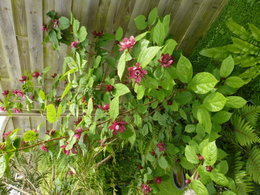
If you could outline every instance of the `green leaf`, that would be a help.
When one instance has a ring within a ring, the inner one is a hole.
[[[159,51],[160,51],[161,47],[156,46],[152,46],[152,47],[142,49],[138,57],[138,60],[137,60],[141,65],[143,68],[147,66],[149,64]]]
[[[134,21],[136,26],[138,30],[144,30],[147,26],[146,17],[144,15],[140,15],[138,16],[134,19]]]
[[[46,15],[50,17],[51,19],[55,19],[55,16],[58,14],[54,11],[49,11]]]
[[[190,92],[186,91],[185,92],[181,92],[176,94],[175,99],[180,105],[184,105],[191,102],[192,98],[192,94]]]
[[[122,27],[119,27],[116,32],[115,37],[116,40],[120,41],[122,39],[123,35],[123,31]]]
[[[192,78],[193,73],[193,69],[191,63],[185,56],[181,55],[181,56],[177,64],[177,69],[176,69],[179,80],[184,83],[188,83]]]
[[[189,162],[194,164],[198,164],[199,162],[196,152],[194,148],[188,145],[185,147],[185,156]]]
[[[225,191],[221,194],[224,195],[238,195],[234,192],[230,191]]]
[[[62,17],[59,18],[59,28],[60,30],[64,30],[70,27],[70,20],[67,18],[62,16]]]
[[[228,187],[229,185],[229,181],[225,176],[224,174],[216,172],[217,171],[214,171],[210,173],[210,178],[217,184]]]
[[[221,65],[220,70],[220,76],[226,78],[224,77],[228,77],[232,72],[234,68],[234,61],[232,57],[233,56],[229,56],[225,59],[224,59]]]
[[[72,86],[72,84],[70,83],[68,83],[62,94],[61,99],[63,99],[67,94],[70,90]]]
[[[37,133],[33,130],[29,130],[25,132],[23,136],[25,142],[26,140],[26,142],[35,141],[37,138]]]
[[[46,96],[44,92],[44,91],[40,90],[38,94],[39,97],[43,100],[47,99],[46,98]]]
[[[233,88],[239,88],[243,86],[245,84],[246,84],[240,77],[234,76],[232,76],[230,77],[225,80],[225,84]]]
[[[134,89],[137,94],[137,99],[139,100],[143,98],[145,91],[145,87],[141,85],[136,84],[135,87],[135,89]]]
[[[93,110],[93,99],[91,98],[89,98],[87,106],[87,113],[86,111],[87,115],[91,116],[91,114]]]
[[[119,97],[116,97],[111,101],[110,106],[109,113],[112,120],[115,120],[119,114]]]
[[[218,80],[211,74],[207,72],[203,72],[196,74],[193,78],[189,84],[189,88],[192,89],[195,93],[200,94],[205,94],[212,90],[218,82]]]
[[[1,156],[0,159],[0,177],[1,179],[4,175],[6,168],[6,161],[4,156]]]
[[[153,89],[157,89],[158,87],[158,81],[155,79],[151,77],[147,76],[145,76],[145,78],[141,81],[141,85],[145,86],[145,87]]]
[[[56,121],[56,109],[54,105],[53,104],[49,104],[46,108],[47,120],[48,122],[53,123]]]
[[[125,85],[121,83],[117,83],[119,84],[115,84],[114,86],[116,90],[115,89],[115,93],[114,96],[117,97],[124,95],[130,92],[129,88]]]
[[[165,37],[166,39],[167,32],[165,32],[164,25],[160,20],[159,20],[155,26],[152,31],[152,38],[153,42],[157,43],[159,46],[163,44]]]
[[[79,35],[79,41],[80,43],[86,40],[87,35],[87,31],[85,27],[83,25],[81,28],[80,26]]]
[[[77,33],[79,29],[80,23],[78,20],[74,19],[73,22],[73,33],[77,38]]]
[[[158,9],[157,8],[153,8],[150,12],[148,16],[148,23],[149,25],[153,25],[156,21],[158,14]]]
[[[138,36],[135,37],[135,40],[136,42],[144,38],[149,32],[147,31],[143,33],[138,35]]]
[[[191,184],[191,188],[195,191],[197,195],[208,195],[208,193],[207,189],[201,181],[197,180],[192,180]]]
[[[63,105],[61,104],[59,104],[57,111],[57,119],[60,117],[63,112]]]
[[[199,122],[199,124],[200,124],[204,127],[204,131],[208,133],[212,132],[211,131],[212,125],[211,121],[211,117],[209,113],[206,109],[202,108],[199,108],[197,111],[197,118]]]
[[[209,143],[203,148],[202,153],[203,158],[204,156],[205,162],[208,166],[209,165],[213,166],[217,159],[217,147],[215,143],[215,141]]]
[[[158,161],[159,166],[163,169],[169,168],[167,167],[169,166],[167,161],[164,156],[161,156]]]
[[[226,174],[228,172],[229,168],[228,164],[226,160],[222,161],[215,167],[219,170],[218,171],[224,174]]]
[[[126,62],[126,52],[124,51],[119,59],[117,68],[118,70],[118,75],[121,81],[125,68]]]
[[[176,41],[172,39],[168,39],[166,42],[164,47],[162,51],[163,54],[167,54],[172,55],[172,54],[174,50],[177,45],[177,42]]]
[[[227,99],[227,101],[225,106],[233,108],[242,108],[247,102],[245,99],[239,96],[228,96]]]
[[[232,115],[232,113],[225,111],[219,111],[221,112],[217,112],[212,118],[213,121],[219,124],[222,124],[230,120],[230,119]]]
[[[211,111],[212,112],[216,112],[222,110],[224,107],[226,102],[226,98],[220,93],[218,92],[214,92],[216,93],[212,93],[207,96],[206,97],[203,102],[203,104],[207,110]]]
[[[196,130],[196,126],[191,124],[189,124],[185,126],[185,132],[191,133],[195,131]]]

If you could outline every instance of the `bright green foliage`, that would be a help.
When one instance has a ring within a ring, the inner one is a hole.
[[[259,184],[260,184],[260,171],[259,173],[260,165],[260,149],[258,147],[254,147],[254,149],[253,147],[251,152],[250,150],[250,156],[247,162],[246,169],[249,174],[253,180],[255,182]]]
[[[182,55],[180,56],[182,57],[180,57],[176,67],[176,72],[180,81],[184,83],[188,83],[192,78],[193,72],[192,66],[190,62],[187,58]]]

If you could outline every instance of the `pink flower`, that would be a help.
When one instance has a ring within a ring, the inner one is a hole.
[[[157,177],[154,178],[154,183],[159,184],[162,182],[162,178],[157,176]]]
[[[1,106],[0,109],[0,111],[5,112],[7,110],[5,108]]]
[[[34,72],[32,76],[32,77],[37,78],[42,74],[39,72]]]
[[[149,153],[153,156],[155,156],[155,154],[156,154],[154,150],[153,150]]]
[[[203,156],[199,154],[198,156],[197,154],[197,156],[200,161],[204,160],[204,157]]]
[[[15,91],[14,89],[12,93],[21,97],[24,97],[24,93],[19,89],[16,89]]]
[[[73,41],[72,43],[71,41],[70,48],[76,48],[79,43],[78,41]]]
[[[21,113],[22,111],[17,108],[15,108],[13,109],[15,113]]]
[[[66,144],[59,147],[62,148],[65,155],[69,155],[70,151],[71,150],[66,150],[66,146],[68,146]]]
[[[212,166],[206,166],[206,171],[210,172],[214,169],[213,168]]]
[[[142,184],[142,186],[141,187],[144,194],[149,194],[150,193],[152,189],[151,188],[148,184]]]
[[[128,68],[129,76],[130,79],[134,79],[136,83],[140,84],[142,78],[144,78],[144,77],[147,73],[148,72],[140,67],[140,63],[135,63],[137,64],[133,67],[130,67]]]
[[[158,60],[161,64],[162,67],[169,67],[174,63],[176,62],[174,61],[173,57],[168,54],[162,54],[160,60]]]
[[[42,26],[42,31],[45,32],[48,30],[47,26],[45,25]]]
[[[113,131],[113,134],[117,134],[118,132],[122,133],[124,132],[126,128],[125,129],[125,125],[129,124],[123,121],[114,121],[110,127],[108,128]]]
[[[106,91],[110,92],[114,90],[114,86],[112,85],[106,85]]]
[[[41,150],[45,152],[48,152],[48,149],[46,145],[41,145],[40,147],[40,151]]]
[[[73,146],[71,150],[72,153],[75,154],[77,153],[75,146]]]
[[[166,150],[166,148],[165,143],[161,142],[157,144],[157,146],[160,152],[162,152]]]
[[[4,133],[3,134],[3,138],[5,138],[9,136],[12,132],[13,131],[8,131]]]
[[[92,33],[96,39],[96,37],[100,37],[104,35],[104,33],[102,31],[98,32],[97,31],[93,31]]]
[[[47,130],[46,133],[48,135],[53,136],[54,135],[56,131],[53,129],[49,129],[51,130]]]
[[[23,83],[27,80],[27,76],[22,76],[22,78],[23,79],[19,80],[22,84]]]
[[[7,96],[9,94],[9,90],[5,90],[2,94],[3,96]]]
[[[54,19],[53,22],[53,27],[56,28],[57,28],[59,24],[59,20],[58,19]]]
[[[134,46],[136,42],[134,38],[134,36],[130,36],[129,40],[128,38],[124,38],[122,42],[119,43],[119,47],[120,47],[119,51],[122,51],[126,49],[130,49],[134,47],[132,46]]]
[[[55,78],[57,75],[57,73],[55,73],[50,77]]]
[[[100,106],[98,107],[104,111],[108,111],[110,109],[110,105],[108,104],[104,104],[106,105]]]
[[[75,132],[76,133],[82,133],[83,131],[84,130],[80,127],[76,129]]]
[[[80,139],[81,135],[81,133],[76,133],[78,134],[74,134],[74,136],[78,141]]]

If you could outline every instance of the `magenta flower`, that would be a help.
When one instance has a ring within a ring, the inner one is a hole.
[[[110,127],[108,128],[113,131],[113,134],[117,134],[118,132],[122,133],[124,132],[126,128],[125,129],[125,125],[129,124],[128,123],[124,121],[114,121]]]
[[[5,108],[1,106],[0,109],[0,111],[5,112],[7,110]]]
[[[74,136],[78,141],[80,139],[81,135],[81,133],[76,133],[78,134],[74,134]]]
[[[65,155],[69,155],[70,151],[71,150],[66,150],[66,146],[68,146],[66,144],[59,147],[62,148]]]
[[[124,38],[122,42],[119,43],[119,47],[120,47],[119,51],[122,51],[126,49],[130,49],[134,47],[132,46],[134,46],[136,42],[134,38],[134,36],[130,36],[129,40],[128,38]]]
[[[154,183],[159,184],[162,182],[162,178],[157,176],[157,177],[154,178]]]
[[[95,38],[100,37],[101,37],[105,34],[101,31],[99,32],[96,31],[93,31],[92,34],[93,34]]]
[[[104,104],[106,105],[100,106],[98,107],[104,111],[108,111],[110,109],[110,105],[108,104]]]
[[[160,152],[162,152],[166,150],[166,146],[165,143],[161,142],[157,144],[157,146]]]
[[[12,93],[21,97],[24,97],[24,93],[19,89],[15,89],[17,90],[13,90]]]
[[[170,67],[174,62],[175,64],[174,58],[168,54],[162,54],[160,60],[158,60],[161,64],[162,67]]]
[[[210,172],[214,169],[213,168],[212,166],[206,166],[206,171]]]
[[[114,90],[114,86],[112,85],[106,85],[106,91],[109,92],[113,91]]]
[[[48,30],[47,26],[45,25],[42,26],[42,31],[45,32]]]
[[[75,146],[73,146],[71,150],[72,153],[75,154],[77,153]]]
[[[21,109],[15,108],[13,109],[15,113],[21,113],[23,111],[19,110]]]
[[[7,96],[9,94],[9,90],[3,90],[5,91],[1,94],[4,96]]]
[[[3,134],[3,138],[5,138],[9,136],[12,132],[13,131],[8,131],[4,133]]]
[[[149,194],[150,193],[152,189],[151,188],[148,184],[142,184],[142,186],[141,187],[144,194]]]
[[[41,145],[40,147],[40,151],[41,150],[45,152],[48,152],[48,149],[46,145]]]
[[[73,41],[72,43],[71,41],[70,48],[76,48],[79,43],[78,41]]]
[[[27,76],[22,76],[22,78],[23,79],[19,80],[22,84],[23,83],[27,80]]]
[[[34,72],[32,76],[32,77],[37,78],[42,74],[39,72]]]
[[[82,133],[83,131],[84,130],[80,127],[76,129],[75,132],[76,133]]]
[[[136,65],[132,67],[130,67],[128,68],[129,76],[130,79],[134,79],[136,83],[140,84],[141,81],[147,73],[148,72],[140,67],[140,63],[136,63]]]
[[[155,154],[156,154],[154,150],[153,150],[149,153],[153,156],[155,156]]]
[[[57,73],[55,73],[50,77],[55,78],[57,75]]]
[[[59,24],[59,20],[58,19],[54,19],[53,22],[53,27],[56,28],[57,28]]]

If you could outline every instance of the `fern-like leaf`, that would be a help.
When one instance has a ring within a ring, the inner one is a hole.
[[[257,122],[260,112],[260,106],[245,106],[238,111],[238,112],[242,118],[246,120],[251,126],[256,127]]]
[[[231,122],[234,128],[234,132],[236,141],[241,145],[243,146],[250,145],[254,143],[259,143],[260,141],[259,137],[257,135],[254,131],[254,128],[247,122],[238,115],[236,114],[234,114],[231,119]]]
[[[229,19],[226,24],[230,31],[239,37],[244,40],[248,40],[250,37],[250,33],[248,33],[244,27],[238,24],[231,19]]]
[[[253,180],[255,182],[259,184],[260,184],[260,148],[254,147],[251,151],[250,155],[247,162],[246,169],[249,174]]]

